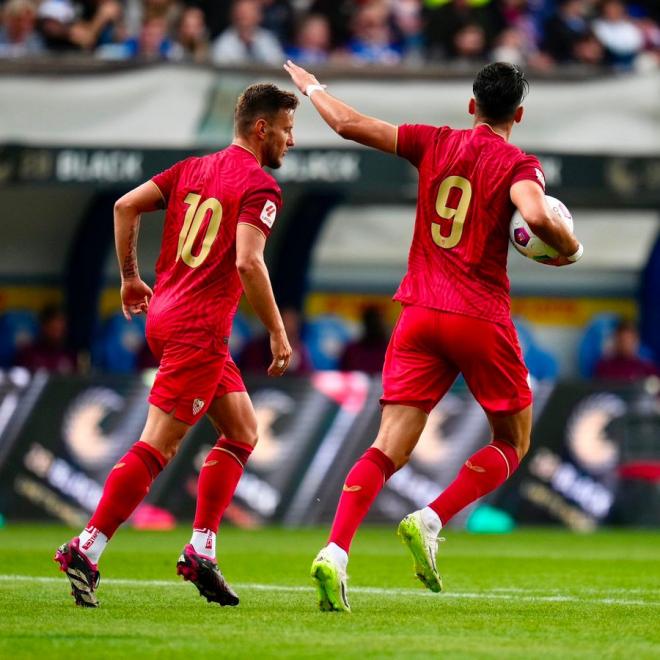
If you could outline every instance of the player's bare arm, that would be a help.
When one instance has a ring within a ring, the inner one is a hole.
[[[549,265],[562,266],[574,263],[576,254],[581,250],[581,244],[561,220],[552,213],[545,200],[545,196],[538,184],[530,180],[523,180],[515,183],[511,188],[510,195],[513,202],[530,228],[539,238],[559,252],[560,257],[547,262]]]
[[[129,321],[134,314],[146,313],[153,291],[140,277],[137,260],[137,243],[141,213],[156,210],[164,207],[164,202],[161,192],[153,182],[149,181],[132,190],[116,201],[114,208],[114,219],[115,243],[121,276],[121,290],[122,312]]]
[[[304,94],[310,97],[313,105],[330,128],[344,138],[391,154],[396,152],[397,127],[385,121],[362,114],[347,104],[328,93],[324,86],[319,83],[315,76],[288,60],[283,68],[288,72],[297,88]]]
[[[263,256],[266,238],[257,228],[246,223],[239,223],[237,228],[236,243],[236,266],[248,301],[269,333],[271,350],[273,357],[272,362],[268,368],[268,376],[281,376],[287,369],[292,351],[279,310],[276,304],[268,272]]]

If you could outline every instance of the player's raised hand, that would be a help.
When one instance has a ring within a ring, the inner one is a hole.
[[[273,359],[267,371],[268,375],[276,377],[283,375],[287,368],[291,357],[292,351],[286,332],[283,330],[270,335],[270,345]]]
[[[152,289],[140,278],[123,279],[121,287],[122,312],[127,320],[131,320],[132,316],[147,312],[150,300],[153,295]]]
[[[288,60],[283,66],[285,70],[289,73],[293,82],[296,86],[303,94],[307,95],[307,89],[309,85],[318,85],[320,84],[316,77],[301,67],[297,65],[290,60]]]

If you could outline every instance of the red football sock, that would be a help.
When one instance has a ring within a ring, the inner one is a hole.
[[[167,464],[167,460],[158,450],[144,442],[138,441],[131,448],[116,464],[107,477],[101,499],[87,527],[95,527],[110,539],[121,524],[126,521],[147,494],[153,481]]]
[[[509,444],[502,441],[494,440],[491,444],[484,447],[471,456],[465,463],[454,480],[441,494],[438,498],[428,505],[432,509],[437,513],[444,526],[453,516],[469,504],[498,487],[512,475],[519,465],[519,460],[516,450]]]
[[[395,467],[390,458],[377,448],[370,447],[355,464],[347,476],[339,502],[330,534],[329,542],[335,543],[347,552],[349,552],[352,539],[374,500],[386,482],[395,471]]]
[[[217,534],[217,532],[222,516],[231,501],[245,465],[253,449],[251,445],[222,438],[218,441],[208,454],[200,472],[198,483],[196,511],[193,528],[198,530],[207,529]]]

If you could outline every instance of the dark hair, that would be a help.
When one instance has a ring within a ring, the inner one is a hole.
[[[281,110],[295,110],[298,105],[298,98],[294,93],[282,90],[270,83],[258,83],[250,86],[242,93],[237,102],[234,113],[234,120],[235,130],[237,134],[245,136],[254,122],[259,118],[272,119]]]
[[[633,321],[629,319],[621,317],[618,320],[615,327],[615,333],[619,334],[626,332],[634,332],[636,335],[638,332],[637,324]]]
[[[522,70],[517,65],[501,62],[496,62],[485,66],[480,70],[474,80],[473,91],[478,110],[478,114],[484,118],[497,121],[511,120],[519,106],[529,90],[529,85]]]
[[[59,317],[65,316],[65,312],[61,305],[52,303],[46,305],[40,310],[39,315],[39,321],[41,325],[45,325],[55,319]]]

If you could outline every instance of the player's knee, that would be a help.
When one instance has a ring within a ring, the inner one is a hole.
[[[522,460],[528,452],[530,447],[530,439],[529,435],[522,435],[520,436],[515,436],[507,440],[514,448],[518,455],[519,460]]]
[[[516,449],[518,453],[519,460],[522,460],[528,452],[530,447],[531,441],[529,436],[523,436],[520,440],[516,446]]]
[[[257,444],[258,434],[256,419],[254,420],[243,421],[239,424],[233,424],[224,429],[225,433],[225,438],[254,447]]]

